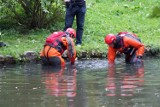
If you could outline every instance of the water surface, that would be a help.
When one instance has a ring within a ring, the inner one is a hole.
[[[67,65],[67,67],[59,69],[55,69],[47,67],[42,67],[41,64],[32,63],[28,63],[23,65],[13,65],[1,66],[0,71],[0,107],[160,107],[160,65],[159,67],[160,61],[158,58],[146,58],[144,61],[144,65],[140,66],[127,65],[121,61],[116,60],[116,66],[108,66],[106,60],[86,60],[78,61],[75,66],[71,66]]]

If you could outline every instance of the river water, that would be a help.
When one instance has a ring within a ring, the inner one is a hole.
[[[23,65],[0,65],[0,107],[160,107],[160,60],[157,58],[146,58],[144,61],[144,65],[138,66],[124,64],[122,60],[117,60],[115,66],[108,66],[106,60],[81,60],[76,62],[76,66],[72,66],[68,65],[64,68],[55,69],[47,67],[43,67],[38,63],[27,63]]]

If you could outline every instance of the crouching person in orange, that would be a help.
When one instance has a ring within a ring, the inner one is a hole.
[[[72,28],[68,28],[67,30],[63,32],[63,31],[54,32],[46,38],[46,40],[43,48],[40,53],[40,57],[42,61],[43,64],[46,65],[51,65],[56,67],[60,66],[59,67],[65,66],[65,61],[62,57],[62,53],[63,54],[65,50],[67,50],[68,58],[70,59],[70,63],[73,64],[75,63],[76,53],[76,52],[73,39],[74,38],[76,37],[76,31],[73,29]]]
[[[142,44],[140,39],[136,36],[138,35],[128,32],[121,32],[117,34],[118,35],[110,34],[106,35],[105,39],[105,43],[108,44],[109,48],[108,46],[108,56],[107,54],[108,59],[108,63],[110,64],[114,64],[115,58],[116,58],[116,54],[117,52],[122,53],[126,54],[125,55],[125,61],[128,63],[135,64],[133,63],[140,64],[144,61],[142,61],[142,57],[144,53],[145,48],[143,44]]]

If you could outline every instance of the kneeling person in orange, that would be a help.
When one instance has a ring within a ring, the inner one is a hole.
[[[64,33],[63,31],[53,32],[50,36],[49,35],[46,39],[44,46],[45,47],[41,50],[40,55],[42,62],[45,65],[50,65],[58,67],[59,66],[65,66],[65,62],[63,58],[62,59],[62,54],[63,54],[65,50],[67,50],[69,59],[70,59],[71,64],[74,64],[75,62],[76,54],[76,50],[74,44],[73,38],[77,37],[76,36],[76,31],[74,29],[70,28],[68,28]]]
[[[113,64],[116,57],[116,53],[118,52],[126,54],[125,55],[125,61],[128,63],[133,63],[131,64],[136,63],[136,64],[138,63],[142,63],[142,57],[144,53],[145,49],[144,45],[142,44],[140,39],[136,36],[138,35],[128,32],[121,32],[116,35],[112,34],[110,34],[106,35],[105,39],[105,43],[108,44],[109,48],[108,46],[108,53],[107,58],[108,56],[108,62],[109,64]]]

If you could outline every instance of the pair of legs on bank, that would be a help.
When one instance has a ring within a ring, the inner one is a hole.
[[[66,8],[65,24],[64,31],[68,28],[71,28],[73,24],[75,16],[76,16],[76,22],[77,26],[76,33],[77,37],[76,35],[76,45],[80,45],[82,44],[82,40],[83,30],[85,18],[86,8],[86,6],[70,6]]]

